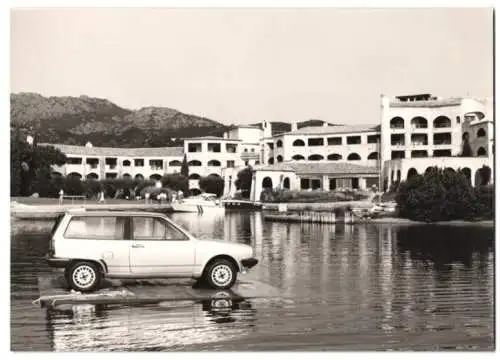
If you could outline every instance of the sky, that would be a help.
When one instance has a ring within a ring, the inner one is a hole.
[[[379,122],[381,94],[392,95],[430,93],[440,96],[493,96],[493,11],[487,8],[407,9],[255,9],[200,9],[76,8],[46,9],[19,9],[11,11],[11,92],[35,92],[47,96],[87,96],[105,98],[125,108],[136,109],[146,106],[164,106],[229,124],[248,124],[265,120],[292,122],[316,119],[345,124],[374,124]]]

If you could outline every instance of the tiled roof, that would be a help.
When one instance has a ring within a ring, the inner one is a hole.
[[[220,137],[212,136],[208,136],[204,137],[197,137],[187,138],[183,138],[183,140],[188,141],[195,140],[193,141],[206,140],[225,141],[238,142],[242,140],[238,139],[233,139]]]
[[[377,168],[345,162],[329,161],[299,161],[295,162],[284,162],[271,165],[256,166],[253,170],[276,171],[292,171],[298,174],[370,174],[377,175],[379,172]]]
[[[71,155],[92,156],[110,156],[133,157],[181,157],[184,155],[184,151],[183,147],[169,147],[147,148],[123,148],[101,147],[92,147],[69,145],[59,144],[41,143],[38,145],[51,145],[58,149],[65,154]]]
[[[368,125],[353,125],[331,126],[313,126],[301,128],[295,131],[292,131],[280,134],[278,135],[315,135],[336,134],[349,133],[370,132],[374,132],[379,131],[379,125],[372,124]]]

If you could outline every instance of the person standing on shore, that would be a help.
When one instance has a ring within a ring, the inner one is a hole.
[[[59,204],[62,205],[64,196],[64,191],[62,188],[59,192]]]

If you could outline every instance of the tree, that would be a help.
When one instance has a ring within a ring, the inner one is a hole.
[[[21,158],[22,148],[25,144],[21,141],[20,134],[20,130],[16,127],[13,131],[11,128],[11,140],[10,144],[11,158],[10,166],[11,182],[11,196],[15,196],[20,195],[21,191],[21,183],[22,177]]]
[[[177,174],[173,173],[175,174],[170,174],[166,175],[161,179],[162,185],[163,187],[172,189],[173,190],[177,191],[181,191],[185,194],[187,194],[189,190],[189,181],[187,177],[181,174]]]
[[[218,198],[219,197],[223,195],[224,190],[224,179],[219,176],[212,175],[208,175],[210,176],[202,177],[199,181],[199,186],[204,192],[216,194]]]
[[[181,172],[180,170],[181,175],[185,176],[186,178],[189,177],[189,169],[187,160],[187,156],[185,154],[183,160],[181,167]]]
[[[57,149],[51,146],[38,146],[35,142],[33,145],[29,144],[21,138],[21,128],[15,127],[11,131],[11,196],[17,196],[19,195],[24,196],[29,195],[34,192],[35,184],[38,189],[40,189],[41,184],[50,182],[51,166],[56,165],[60,166],[66,163],[66,155],[61,152]],[[48,188],[44,188],[43,191],[48,191]]]
[[[237,175],[237,179],[235,182],[235,184],[238,190],[241,190],[243,196],[248,198],[249,197],[250,197],[252,182],[253,174],[253,169],[249,166],[239,171]]]

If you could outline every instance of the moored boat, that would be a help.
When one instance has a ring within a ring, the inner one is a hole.
[[[174,212],[193,213],[203,214],[206,213],[225,213],[225,208],[217,198],[215,194],[200,194],[200,195],[184,199],[175,200],[171,204]]]

